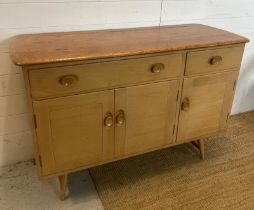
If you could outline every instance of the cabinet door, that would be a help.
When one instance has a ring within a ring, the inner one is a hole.
[[[234,85],[237,74],[237,72],[225,72],[227,73],[222,73],[205,76],[201,76],[186,78],[184,80],[181,109],[180,114],[178,130],[178,134],[177,141],[189,140],[212,134],[224,129],[226,125],[227,119],[231,109],[231,105],[234,91]]]
[[[72,170],[76,168],[88,166],[91,164],[112,158],[114,154],[114,128],[113,123],[114,101],[114,91],[104,91],[81,95],[38,101],[33,102],[37,123],[37,133],[38,149],[41,157],[42,165],[42,171],[43,175],[60,172],[66,170]]]
[[[144,85],[115,89],[115,113],[116,117],[115,124],[116,152],[117,156],[124,156],[137,153],[141,153],[164,146],[173,142],[173,130],[176,113],[176,109],[178,85],[178,81],[165,81],[167,82],[162,82]]]

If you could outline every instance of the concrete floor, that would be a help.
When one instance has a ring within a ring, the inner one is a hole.
[[[0,173],[0,209],[3,210],[64,210],[102,210],[103,208],[95,188],[87,170],[76,173],[70,175],[68,186],[70,196],[64,201],[60,201],[58,198],[58,183],[57,179],[51,179],[43,181],[38,180],[35,166],[30,162],[26,162],[11,166],[1,168]]]

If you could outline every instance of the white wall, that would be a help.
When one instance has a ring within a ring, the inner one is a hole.
[[[24,85],[22,75],[19,67],[14,66],[9,59],[8,45],[11,37],[18,34],[58,31],[68,31],[131,27],[187,23],[194,23],[194,22],[206,24],[241,34],[250,38],[254,37],[254,0],[144,0],[0,0],[0,166],[10,164],[29,159],[33,156],[31,133],[27,121],[27,116],[26,101],[24,93]],[[233,114],[254,109],[254,44],[250,43],[247,47],[245,53],[235,99],[232,112]]]

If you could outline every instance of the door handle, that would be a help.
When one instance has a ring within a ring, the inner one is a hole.
[[[104,120],[104,126],[109,127],[111,127],[113,124],[113,117],[112,113],[108,112],[109,113],[106,113]]]
[[[188,111],[190,107],[190,102],[189,97],[188,99],[187,97],[183,99],[181,106],[181,110],[186,111]]]
[[[117,115],[116,118],[116,125],[121,126],[125,123],[125,114],[123,110],[119,110]]]

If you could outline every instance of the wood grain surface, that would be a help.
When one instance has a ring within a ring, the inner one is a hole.
[[[17,65],[25,66],[26,65],[53,63],[59,62],[72,61],[118,57],[122,56],[139,55],[150,53],[155,53],[164,52],[187,49],[191,49],[234,44],[245,43],[249,41],[247,38],[225,31],[211,27],[199,24],[185,24],[187,25],[182,25],[126,29],[108,30],[52,33],[27,35],[20,35],[13,38],[10,47],[10,52],[13,62]]]
[[[150,57],[135,59],[131,59],[118,61],[97,63],[50,68],[45,69],[45,68],[29,72],[29,77],[32,97],[38,99],[61,96],[105,89],[139,83],[146,82],[154,82],[160,80],[165,80],[169,78],[176,78],[182,74],[184,67],[182,55],[179,53],[167,55]],[[61,85],[59,79],[67,76],[70,75],[77,77],[75,82],[67,87],[65,85]],[[152,72],[151,69],[156,63],[161,63],[164,65],[164,69],[157,73]]]

